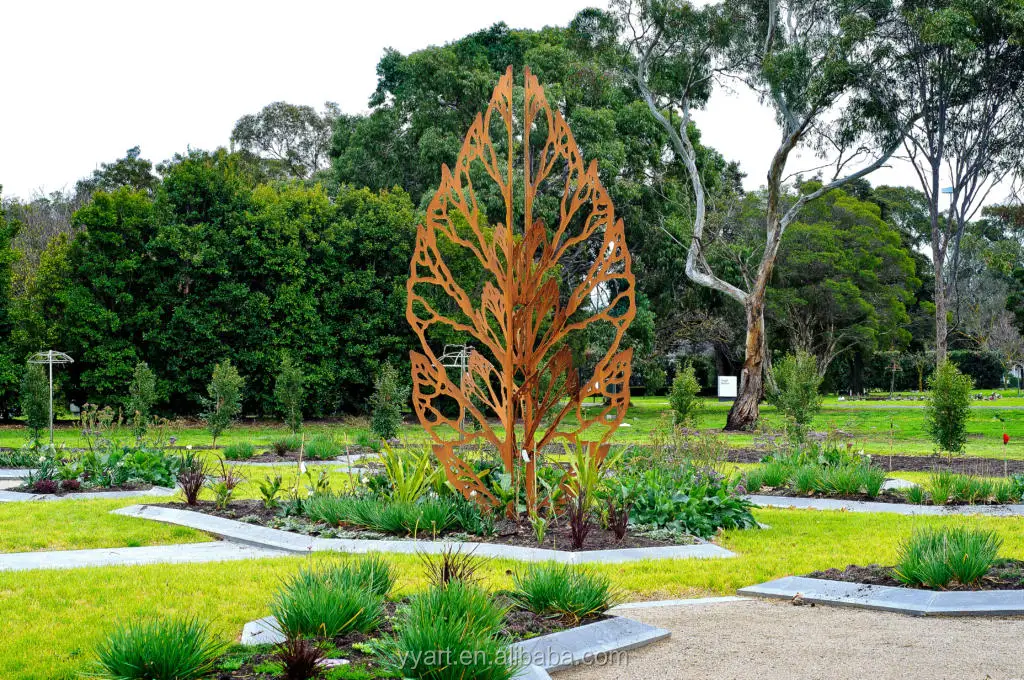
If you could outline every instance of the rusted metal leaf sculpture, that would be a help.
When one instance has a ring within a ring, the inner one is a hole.
[[[419,225],[407,288],[407,318],[420,340],[423,352],[411,352],[414,405],[418,418],[433,440],[433,449],[449,480],[465,495],[496,506],[499,502],[459,452],[487,442],[499,451],[506,472],[526,491],[528,507],[536,507],[536,462],[545,445],[559,440],[588,447],[603,460],[610,436],[621,423],[628,406],[632,349],[617,349],[635,314],[634,280],[622,222],[598,176],[596,161],[586,165],[562,115],[550,106],[536,78],[526,69],[523,88],[514,87],[511,66],[496,87],[485,113],[476,115],[452,170],[443,165],[440,186],[429,205],[424,223]],[[457,385],[429,343],[428,331],[445,333],[468,341],[475,347]],[[594,366],[591,378],[581,382],[573,359],[585,337]],[[588,396],[601,398],[597,406],[583,407]],[[604,341],[601,349],[593,352],[594,335]],[[512,114],[521,105],[521,118]]]

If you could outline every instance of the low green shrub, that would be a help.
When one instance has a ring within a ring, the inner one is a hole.
[[[509,595],[517,606],[542,616],[556,615],[573,623],[603,613],[613,605],[614,596],[609,578],[576,566],[554,563],[530,564],[523,572],[513,574],[513,587]]]
[[[996,559],[1002,543],[1001,537],[995,531],[983,531],[962,527],[919,530],[900,546],[898,564],[894,571],[896,578],[909,585],[920,585],[940,589],[944,588],[954,579],[965,585],[973,585],[986,574]]]
[[[353,588],[366,590],[375,595],[386,597],[392,589],[397,577],[397,573],[393,565],[382,556],[377,554],[372,554],[353,560],[321,565],[315,569],[302,569],[292,578],[291,587],[313,588],[320,584],[333,588]]]
[[[90,674],[94,677],[112,680],[192,680],[206,676],[215,670],[217,661],[227,647],[210,633],[208,626],[194,619],[181,619],[161,618],[147,621],[139,620],[128,623],[114,630],[96,648],[97,661]]]
[[[760,466],[762,482],[765,487],[777,488],[785,486],[789,479],[791,470],[789,465],[781,461],[771,461]]]
[[[760,466],[748,470],[744,477],[744,487],[747,493],[755,494],[764,487],[764,475],[762,467]]]
[[[297,453],[302,447],[302,436],[297,434],[291,434],[280,437],[271,444],[272,451],[279,456],[283,456],[289,453]]]
[[[915,486],[908,487],[905,492],[906,496],[908,502],[914,504],[923,504],[926,499],[925,489],[920,485],[913,485]]]
[[[862,465],[840,465],[823,468],[822,477],[822,488],[826,492],[844,495],[858,495],[861,491],[865,473]]]
[[[468,516],[454,512],[457,503],[451,499],[430,499],[415,503],[394,502],[375,497],[339,496],[328,494],[320,494],[307,499],[304,504],[304,512],[309,519],[326,523],[332,526],[348,525],[394,535],[425,534],[440,534],[453,529],[469,531],[471,527],[459,526],[456,522],[457,518]]]
[[[804,495],[808,495],[822,490],[823,483],[821,466],[811,464],[806,464],[795,469],[793,473],[791,482],[795,490],[799,493]]]
[[[223,450],[223,457],[228,460],[249,460],[255,455],[256,451],[255,446],[249,442],[240,442],[227,445]]]
[[[879,495],[886,480],[886,471],[876,466],[864,465],[861,470],[861,484],[866,495],[870,498],[875,498]]]
[[[380,643],[383,668],[399,677],[420,680],[511,680],[520,665],[509,652],[509,639],[501,633],[506,610],[496,605],[492,596],[477,586],[460,581],[454,581],[443,587],[434,587],[412,596],[408,605],[399,612],[394,635]]]
[[[288,638],[309,637],[331,638],[351,632],[370,633],[378,627],[383,617],[384,595],[376,592],[394,582],[391,572],[379,573],[374,566],[365,573],[357,564],[336,565],[325,569],[304,569],[278,591],[271,602],[270,609]]]
[[[312,437],[305,445],[304,454],[307,459],[314,460],[325,460],[337,458],[342,454],[342,447],[331,437],[327,435],[319,434]]]
[[[957,475],[947,471],[939,471],[930,475],[927,486],[933,504],[938,505],[945,505],[953,499]]]
[[[642,474],[621,475],[620,480],[628,487],[633,503],[630,518],[631,523],[681,531],[704,538],[712,537],[719,529],[753,528],[756,523],[750,511],[751,503],[741,498],[738,480],[729,479],[711,469],[698,470],[685,465],[672,470],[656,468],[645,470]]]
[[[997,481],[993,484],[992,493],[994,499],[998,504],[1018,503],[1021,499],[1015,483],[1012,479],[1002,479]]]

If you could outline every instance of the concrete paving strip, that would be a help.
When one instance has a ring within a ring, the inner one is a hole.
[[[171,564],[211,562],[286,556],[290,553],[268,549],[217,541],[205,543],[120,548],[16,553],[0,554],[0,571],[16,571],[38,569],[67,569],[85,567],[137,565],[162,563]]]
[[[1024,590],[964,591],[935,591],[901,587],[879,586],[804,577],[785,577],[765,583],[740,589],[738,592],[744,595],[793,600],[798,594],[803,602],[889,611],[919,616],[1009,616],[1024,615]]]
[[[0,480],[19,480],[27,477],[32,473],[36,470],[25,468],[0,468]]]
[[[613,613],[638,609],[644,609],[666,607],[695,606],[703,606],[721,604],[748,600],[751,598],[732,596],[724,596],[722,597],[694,598],[653,601],[642,601],[620,604],[609,609],[609,613]]]
[[[153,520],[197,529],[238,543],[297,553],[322,552],[366,553],[377,552],[438,554],[453,548],[460,548],[477,556],[533,562],[552,561],[571,564],[584,563],[618,563],[654,559],[731,558],[736,554],[712,543],[688,545],[575,552],[485,543],[414,540],[322,539],[254,525],[187,510],[140,505],[134,505],[112,511],[116,514]]]
[[[632,652],[613,663],[583,665],[553,674],[555,680],[865,680],[953,680],[989,678],[995,680],[1021,679],[1020,639],[1024,639],[1024,618],[919,618],[884,612],[836,607],[795,606],[783,601],[757,599],[707,607],[665,607],[630,611],[629,618],[672,631],[671,638]]]
[[[979,515],[999,517],[1024,517],[1024,504],[991,505],[936,506],[863,501],[854,501],[819,498],[748,495],[746,499],[762,507],[847,511],[852,512],[887,513],[905,515],[948,516],[961,515]]]
[[[45,494],[36,494],[12,491],[0,491],[0,502],[31,502],[38,501],[47,502],[98,499],[107,499],[111,500],[118,499],[152,497],[159,496],[168,497],[176,495],[177,490],[163,487],[153,487],[148,490],[93,492],[72,493],[63,495]]]

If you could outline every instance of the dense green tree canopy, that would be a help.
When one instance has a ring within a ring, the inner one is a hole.
[[[808,352],[817,357],[819,368],[823,373],[837,356],[856,349],[870,353],[877,349],[903,348],[911,341],[905,326],[910,320],[906,308],[920,282],[916,279],[914,262],[901,241],[900,233],[881,219],[879,207],[836,189],[805,207],[799,218],[786,233],[768,297],[770,321],[787,340],[792,350]],[[809,183],[801,189],[808,192],[816,187],[816,183]]]
[[[16,402],[16,391],[20,376],[19,370],[20,362],[17,357],[13,337],[15,323],[12,300],[13,265],[17,257],[17,253],[12,246],[17,230],[17,223],[7,219],[6,213],[0,204],[0,418],[3,418]]]

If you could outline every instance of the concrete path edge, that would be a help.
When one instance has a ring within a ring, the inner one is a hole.
[[[739,595],[781,599],[793,599],[798,595],[806,603],[853,607],[902,613],[917,616],[1007,616],[1024,615],[1024,590],[958,591],[935,591],[889,586],[879,586],[803,577],[789,576],[738,590]]]
[[[602,621],[515,643],[510,647],[513,653],[525,664],[516,676],[517,680],[542,680],[550,677],[549,673],[568,668],[583,663],[598,661],[610,655],[629,651],[670,637],[670,631],[621,616],[613,616]],[[240,640],[241,645],[275,644],[284,641],[284,636],[276,619],[272,615],[245,623]]]
[[[115,514],[146,519],[188,527],[216,535],[233,542],[296,553],[323,552],[365,553],[382,552],[413,554],[421,553],[436,554],[458,547],[472,551],[475,556],[533,562],[553,561],[570,564],[597,563],[619,563],[658,559],[702,559],[735,557],[735,553],[711,543],[702,543],[690,545],[591,551],[579,553],[565,551],[485,543],[411,540],[324,539],[263,527],[192,511],[144,505],[134,505],[111,511]]]

